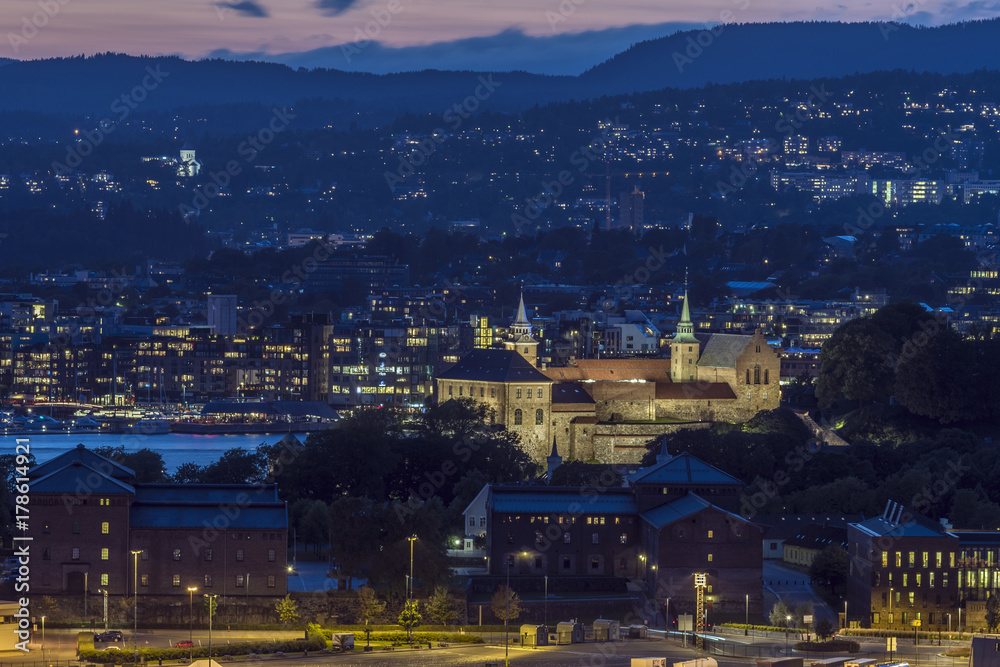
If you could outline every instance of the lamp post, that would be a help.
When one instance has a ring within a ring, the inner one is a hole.
[[[544,591],[543,614],[543,623],[546,628],[546,632],[548,632],[547,623],[547,600],[548,596],[547,591],[548,579],[548,575],[544,575]]]
[[[189,641],[191,641],[191,651],[188,659],[193,659],[193,593],[199,589],[193,586],[187,588],[189,595]]]
[[[84,622],[88,621],[87,620],[88,612],[88,604],[89,582],[89,572],[85,572],[84,575],[85,579],[84,592]]]
[[[509,587],[510,576],[510,572],[513,562],[512,557],[508,557],[506,564],[506,578],[505,601],[505,617],[504,621],[505,629],[505,667],[509,667],[509,643],[508,639],[509,613],[510,585]]]
[[[46,617],[41,615],[42,632],[41,649],[44,655],[45,632],[45,621]]]
[[[790,615],[786,615],[786,634],[785,651],[786,655],[788,651],[788,641],[790,621]]]
[[[246,584],[245,594],[246,622],[249,623],[249,616],[250,612],[249,605],[249,591],[250,573],[246,573],[246,577],[245,586]]]
[[[890,586],[889,591],[889,599],[888,614],[886,619],[887,625],[887,629],[891,629],[892,621],[892,607],[893,587]]]
[[[947,613],[948,621],[949,635],[950,635],[952,630],[951,625],[951,613]]]
[[[848,602],[846,599],[844,602],[844,623],[843,627],[845,628],[849,627],[848,618]]]
[[[746,600],[745,623],[745,636],[748,636],[748,629],[749,623],[748,619],[749,609],[749,594],[746,594]]]
[[[407,603],[410,613],[410,621],[408,624],[408,638],[411,645],[413,640],[412,627],[412,622],[413,618],[412,611],[412,599],[413,577],[413,566],[414,560],[413,556],[414,542],[418,539],[415,534],[408,538],[410,549],[410,571],[407,588]]]
[[[107,632],[108,630],[108,593],[107,589],[99,589],[99,592],[103,592],[103,611],[104,631]]]
[[[208,656],[209,662],[211,665],[212,655],[212,624],[213,610],[215,603],[215,599],[219,596],[216,594],[202,594],[208,601],[209,633],[209,645]]]
[[[138,582],[137,569],[138,557],[142,550],[131,550],[134,560],[134,584],[133,588],[134,600],[134,627],[133,636],[134,654],[135,662],[138,663],[137,630],[137,609],[138,595],[137,580]]]

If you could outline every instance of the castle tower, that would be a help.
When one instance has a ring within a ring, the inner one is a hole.
[[[700,356],[700,345],[694,334],[694,325],[690,318],[689,301],[687,290],[685,290],[681,314],[676,333],[670,342],[671,354],[671,380],[676,383],[687,382],[693,382],[697,380],[697,363]]]
[[[526,310],[522,293],[516,316],[509,329],[511,338],[504,343],[505,349],[517,352],[533,366],[537,366],[537,351],[538,343],[532,336],[532,327],[526,316]]]

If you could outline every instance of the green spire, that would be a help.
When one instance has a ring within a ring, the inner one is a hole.
[[[675,335],[671,342],[674,343],[696,343],[698,342],[694,335],[694,326],[690,316],[690,311],[688,301],[688,293],[685,291],[680,319],[677,324],[677,330]]]

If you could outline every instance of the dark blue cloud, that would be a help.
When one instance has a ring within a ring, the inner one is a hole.
[[[316,5],[324,14],[334,16],[341,14],[345,12],[360,2],[360,0],[316,0]]]
[[[675,23],[637,25],[550,36],[530,36],[517,29],[509,29],[493,35],[417,46],[393,47],[377,42],[353,42],[296,53],[266,54],[262,52],[236,53],[226,50],[215,51],[210,56],[238,60],[264,60],[286,64],[293,67],[322,68],[369,72],[378,74],[429,69],[449,70],[504,71],[521,70],[534,73],[564,75],[577,75],[639,42],[665,36],[681,30],[706,28],[704,23]]]
[[[220,2],[216,3],[217,7],[223,10],[227,9],[236,11],[240,15],[257,18],[265,18],[269,17],[269,13],[264,6],[253,0],[242,0],[238,2]]]

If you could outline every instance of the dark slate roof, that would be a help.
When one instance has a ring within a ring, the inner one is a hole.
[[[633,484],[690,484],[713,485],[736,485],[743,486],[742,482],[736,478],[708,464],[685,452],[674,456],[668,460],[659,462],[651,466],[638,470],[630,476],[629,481]]]
[[[965,530],[958,530],[950,531],[959,538],[960,544],[964,545],[966,544],[978,546],[1000,546],[1000,531],[987,531]]]
[[[728,384],[719,382],[715,383],[687,382],[688,383],[658,382],[655,389],[655,399],[686,400],[729,400],[736,399],[736,395]]]
[[[167,503],[137,503],[131,507],[131,528],[204,528],[208,526],[225,525],[227,529],[270,529],[283,530],[287,528],[287,520],[286,509],[283,503],[263,505],[253,504],[228,511],[218,503],[199,504]]]
[[[515,351],[494,349],[477,349],[468,353],[457,363],[447,370],[437,375],[438,379],[500,382],[528,382],[551,383],[552,381],[535,368],[523,357]]]
[[[577,383],[567,382],[554,384],[551,390],[552,404],[595,404],[594,399]]]
[[[817,550],[822,550],[832,545],[839,545],[846,549],[848,540],[846,527],[833,527],[816,524],[810,524],[801,528],[793,535],[784,540],[785,545]]]
[[[695,494],[689,492],[684,496],[674,501],[642,513],[640,517],[653,528],[658,529],[711,508],[728,515],[743,523],[748,523],[745,519],[715,506],[706,500]]]
[[[277,487],[273,484],[252,485],[238,484],[138,484],[135,488],[135,501],[150,503],[160,502],[167,503],[229,503],[235,505],[244,505],[248,503],[278,502]]]
[[[810,524],[818,524],[846,530],[849,524],[865,520],[864,514],[829,514],[781,515],[759,514],[754,516],[754,523],[762,526],[764,530],[764,539],[777,540],[790,539],[799,533]]]
[[[884,516],[874,517],[862,522],[850,524],[855,528],[872,536],[917,537],[929,537],[950,536],[949,532],[940,525],[927,518],[910,511],[904,511],[902,516],[908,520],[904,523],[888,521]]]
[[[751,336],[732,334],[713,334],[707,342],[697,363],[698,366],[707,367],[730,368],[734,367],[736,360],[750,342]]]
[[[133,470],[114,461],[89,450],[80,443],[74,448],[44,462],[37,465],[29,471],[27,476],[33,479],[40,478],[75,462],[81,463],[109,476],[116,478],[126,483],[134,482],[135,474]]]
[[[587,487],[547,487],[545,490],[527,487],[515,489],[492,486],[491,503],[493,511],[514,513],[518,512],[547,515],[560,514],[636,514],[638,510],[634,495],[628,488],[609,488],[600,493],[587,492]]]
[[[100,469],[88,465],[78,460],[69,462],[62,466],[42,476],[33,478],[29,485],[30,490],[34,493],[103,494],[113,494],[134,493],[134,488],[130,485],[105,473]]]

